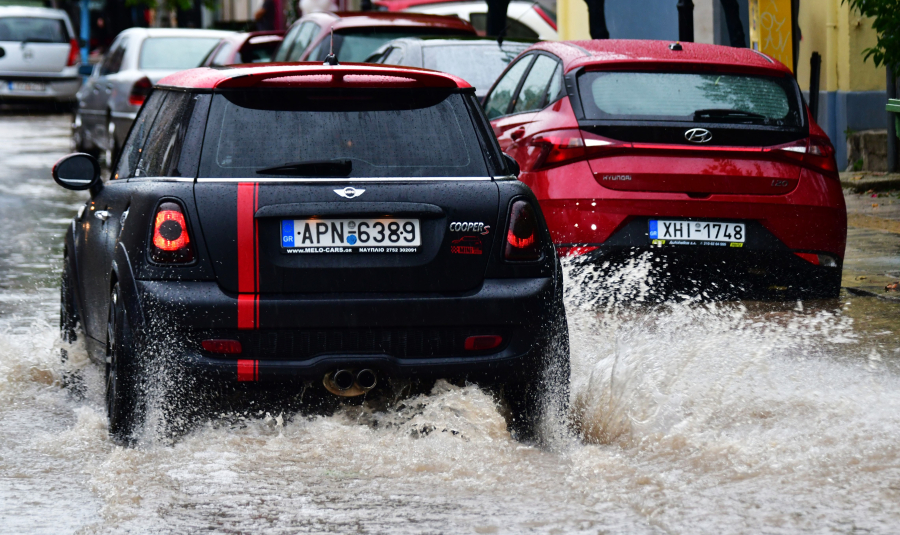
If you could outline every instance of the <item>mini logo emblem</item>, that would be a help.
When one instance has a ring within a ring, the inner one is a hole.
[[[685,131],[685,139],[691,142],[696,143],[705,143],[709,142],[712,138],[711,132],[705,129],[701,128],[693,128]]]
[[[332,190],[337,194],[342,197],[349,199],[352,199],[360,196],[366,191],[363,189],[357,189],[349,186],[342,189],[338,189]]]

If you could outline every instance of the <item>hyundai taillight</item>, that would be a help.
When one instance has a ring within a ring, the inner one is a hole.
[[[129,104],[136,106],[141,106],[149,95],[152,90],[153,85],[149,78],[144,77],[135,82],[129,95],[128,100]]]
[[[158,207],[154,220],[152,243],[150,249],[150,257],[155,262],[169,264],[180,264],[192,262],[194,258],[194,254],[183,210],[180,205],[174,202],[164,202]]]
[[[626,144],[577,129],[564,129],[544,132],[536,135],[528,142],[527,159],[524,166],[529,170],[537,170],[553,167],[594,156],[600,155],[605,151],[626,146]]]
[[[505,252],[504,256],[506,260],[517,261],[529,261],[538,260],[541,256],[538,223],[535,211],[529,202],[524,200],[516,200],[511,207],[509,217],[509,223],[506,238]]]
[[[78,42],[76,39],[70,39],[70,50],[67,62],[67,66],[72,66],[76,65],[79,61],[80,54],[80,50]]]
[[[794,254],[800,258],[817,266],[830,267],[837,267],[838,263],[835,257],[825,254],[809,253],[795,252]]]
[[[839,178],[834,148],[828,138],[817,136],[812,137],[781,145],[764,149],[764,152],[776,151],[786,157],[800,162],[805,166],[835,179]]]

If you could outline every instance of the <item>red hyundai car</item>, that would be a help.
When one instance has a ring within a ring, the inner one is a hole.
[[[753,50],[701,44],[629,40],[596,40],[572,42],[542,42],[529,48],[506,68],[485,99],[485,109],[503,150],[517,160],[522,170],[520,177],[537,194],[559,254],[579,257],[589,264],[615,266],[641,252],[652,251],[664,260],[654,280],[677,290],[702,288],[733,295],[762,294],[789,297],[835,296],[839,292],[846,239],[846,212],[832,144],[810,115],[794,77],[784,65]]]

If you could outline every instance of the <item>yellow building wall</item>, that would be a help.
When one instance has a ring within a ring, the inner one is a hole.
[[[561,40],[587,40],[591,39],[590,34],[587,4],[582,0],[557,0],[557,16],[558,32]]]
[[[871,60],[864,62],[862,50],[874,46],[877,36],[872,27],[872,20],[861,16],[840,0],[804,0],[800,2],[799,23],[802,38],[800,42],[797,72],[796,76],[802,89],[809,90],[810,59],[813,51],[817,51],[822,57],[820,88],[827,91],[861,91],[884,90],[886,85],[886,74],[883,67],[876,68]],[[557,0],[559,34],[562,40],[590,39],[587,7],[584,0]],[[761,7],[771,0],[758,0]],[[741,17],[750,17],[748,12]]]

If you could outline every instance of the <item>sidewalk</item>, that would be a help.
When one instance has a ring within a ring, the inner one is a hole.
[[[844,185],[848,219],[848,238],[842,284],[850,293],[875,296],[900,301],[900,292],[884,292],[885,284],[900,280],[900,173],[895,175],[864,173],[841,173],[841,180]],[[846,186],[847,182],[855,183],[853,187]]]

